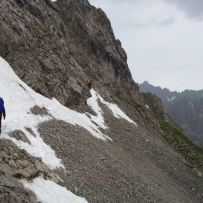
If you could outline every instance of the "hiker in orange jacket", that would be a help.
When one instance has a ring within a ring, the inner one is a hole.
[[[92,85],[92,80],[86,80],[85,82],[88,88],[91,89]]]

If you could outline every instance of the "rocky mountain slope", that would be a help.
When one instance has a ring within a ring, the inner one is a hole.
[[[182,92],[173,92],[165,88],[163,90],[162,88],[151,85],[147,82],[145,82],[139,85],[142,92],[150,92],[153,94],[157,95],[162,101],[165,106],[167,111],[174,120],[182,127],[184,131],[190,138],[193,142],[203,147],[203,94],[203,90],[198,91],[190,90],[186,90]]]
[[[47,202],[51,203],[60,202],[106,202],[130,203],[141,202],[201,202],[203,197],[203,184],[202,180],[203,162],[203,153],[201,149],[191,143],[176,125],[170,120],[158,98],[150,94],[140,93],[138,86],[132,79],[127,63],[127,57],[119,40],[115,39],[110,22],[103,11],[90,5],[87,0],[60,0],[53,2],[46,0],[0,0],[0,94],[5,100],[7,111],[7,119],[3,123],[2,133],[0,137],[0,202],[8,203],[13,202]],[[90,91],[85,84],[85,79],[90,79],[94,82]]]

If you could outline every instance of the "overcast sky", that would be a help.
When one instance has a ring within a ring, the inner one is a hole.
[[[101,7],[107,14],[111,21],[116,38],[119,38],[128,55],[128,62],[132,75],[136,82],[142,82],[146,80],[153,84],[168,88],[172,90],[197,89],[203,89],[203,5],[203,0],[90,0],[91,3],[97,7]]]

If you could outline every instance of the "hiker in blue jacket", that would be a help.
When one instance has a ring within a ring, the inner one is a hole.
[[[4,105],[4,101],[0,96],[0,134],[1,132],[1,126],[2,114],[5,120],[6,117],[6,113]]]

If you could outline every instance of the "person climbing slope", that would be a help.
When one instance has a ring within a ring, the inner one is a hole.
[[[5,120],[6,116],[6,113],[4,105],[4,101],[0,96],[0,135],[1,133],[1,124],[2,116],[3,116]]]
[[[92,80],[85,80],[85,82],[89,90],[92,88]]]

